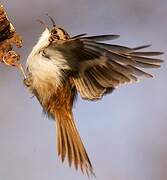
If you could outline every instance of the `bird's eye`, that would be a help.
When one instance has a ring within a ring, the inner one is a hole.
[[[52,35],[56,35],[57,34],[57,30],[53,29],[55,30],[52,30],[51,34],[52,32]]]

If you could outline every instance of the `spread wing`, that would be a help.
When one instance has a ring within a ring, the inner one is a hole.
[[[69,76],[72,84],[74,84],[76,88],[80,94],[82,98],[90,100],[96,100],[101,98],[104,94],[112,92],[116,88],[122,85],[135,82],[139,80],[143,76],[148,77],[148,78],[153,76],[145,71],[148,68],[158,68],[163,61],[160,59],[153,57],[162,54],[162,52],[155,52],[141,51],[144,49],[150,46],[150,45],[141,46],[133,48],[128,47],[119,45],[102,43],[101,41],[111,40],[120,37],[117,35],[110,35],[88,36],[84,36],[87,34],[81,34],[71,38],[63,43],[57,44],[52,44],[50,48],[55,48],[61,52],[65,58],[70,68]]]

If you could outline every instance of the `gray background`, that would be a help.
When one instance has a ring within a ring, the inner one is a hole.
[[[164,63],[162,69],[152,70],[153,74],[156,74],[154,79],[146,79],[140,83],[123,87],[106,97],[100,102],[95,103],[83,101],[79,98],[78,102],[74,111],[80,132],[93,164],[98,180],[167,180],[167,142],[166,138],[167,134],[167,88],[166,81],[167,71]],[[154,44],[149,50],[160,50],[166,52],[167,46],[167,0],[95,0],[48,0],[44,1],[40,0],[14,0],[6,1],[4,0],[0,2],[6,6],[9,15],[17,30],[24,38],[24,46],[20,51],[24,63],[26,62],[26,58],[43,30],[40,24],[35,21],[38,18],[47,20],[44,13],[48,13],[56,19],[57,24],[62,25],[69,33],[73,35],[86,32],[90,34],[111,33],[120,34],[121,38],[114,42],[125,45],[132,46],[147,44]],[[68,168],[67,162],[63,166],[56,153],[55,128],[55,124],[42,115],[40,106],[35,98],[31,98],[31,95],[22,84],[20,74],[13,68],[8,67],[1,64],[0,67],[0,180],[53,180],[57,179],[62,180],[68,179],[75,180],[84,180],[87,178],[80,173]],[[162,55],[163,59],[166,59],[167,55]]]

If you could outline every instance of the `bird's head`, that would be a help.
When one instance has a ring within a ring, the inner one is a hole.
[[[40,22],[45,28],[45,29],[41,36],[40,37],[36,45],[35,45],[31,54],[30,57],[35,54],[37,54],[42,51],[43,51],[43,49],[47,47],[54,42],[61,40],[63,40],[64,41],[69,39],[70,37],[66,31],[62,28],[57,26],[55,23],[55,22],[51,16],[47,15],[51,21],[52,23],[52,25],[50,29],[43,21],[39,20],[36,21]]]
[[[44,25],[46,29],[44,30],[48,32],[49,32],[50,35],[49,40],[50,42],[58,40],[66,40],[70,38],[69,34],[62,28],[56,25],[56,24],[53,18],[47,14],[47,15],[50,20],[52,24],[52,26],[50,29],[48,26],[47,27],[45,23],[40,20],[38,20],[40,23]]]

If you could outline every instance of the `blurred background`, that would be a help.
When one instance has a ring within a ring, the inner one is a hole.
[[[93,164],[98,180],[167,180],[167,84],[167,80],[166,61],[161,68],[151,71],[156,76],[152,79],[145,79],[141,83],[125,86],[117,90],[112,94],[107,96],[100,102],[90,102],[84,101],[79,97],[74,111],[78,127],[80,133]],[[154,50],[167,51],[167,23],[166,19],[167,15],[167,0],[98,0],[94,1],[86,0],[48,0],[44,1],[40,0],[14,0],[10,1],[2,0],[1,2],[7,9],[8,15],[19,33],[24,37],[24,46],[20,51],[24,63],[33,46],[44,29],[35,19],[40,19],[50,23],[44,14],[48,13],[55,18],[58,25],[62,26],[72,35],[86,32],[90,35],[109,33],[117,34],[121,35],[120,39],[113,41],[115,43],[129,46],[131,47],[146,44],[154,44],[149,50]],[[13,68],[0,64],[0,179],[5,180],[56,180],[54,179],[64,180],[68,179],[75,180],[83,180],[88,179],[80,173],[68,167],[67,163],[61,164],[61,160],[57,157],[56,146],[56,140],[55,123],[42,115],[42,109],[37,101],[22,84],[21,75]],[[166,54],[161,57],[166,60],[167,56]]]

